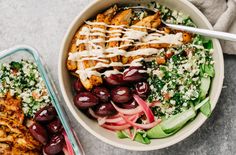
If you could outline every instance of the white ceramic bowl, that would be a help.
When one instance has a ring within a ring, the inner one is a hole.
[[[154,0],[97,0],[92,3],[79,14],[72,23],[68,30],[62,43],[59,60],[59,64],[58,68],[59,74],[59,81],[62,93],[66,103],[71,113],[80,124],[87,130],[92,134],[101,140],[111,145],[125,149],[139,151],[143,151],[154,150],[164,148],[174,144],[184,139],[190,135],[195,131],[205,122],[206,118],[204,115],[200,114],[195,118],[195,120],[188,124],[182,129],[174,135],[170,137],[162,139],[153,139],[149,145],[140,144],[129,139],[118,139],[114,133],[99,126],[96,122],[92,120],[87,117],[76,108],[73,103],[73,98],[71,85],[70,81],[70,77],[66,67],[67,52],[73,36],[82,23],[89,18],[94,17],[98,13],[106,9],[114,4],[124,4],[122,5],[130,4],[147,3]],[[216,104],[220,94],[222,88],[224,75],[224,65],[222,51],[220,44],[218,40],[214,39],[213,41],[214,47],[214,52],[213,56],[215,61],[215,66],[216,74],[211,86],[210,97],[213,111]],[[178,10],[183,12],[191,17],[198,27],[203,28],[212,29],[211,25],[204,15],[194,6],[186,0],[158,0],[159,3],[169,7],[169,8]]]

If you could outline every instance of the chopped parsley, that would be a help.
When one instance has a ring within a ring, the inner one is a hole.
[[[157,100],[161,102],[160,106],[152,109],[154,115],[168,118],[173,115],[177,114],[188,109],[195,104],[199,103],[201,91],[200,87],[201,85],[201,77],[214,77],[214,62],[212,56],[212,52],[213,46],[212,41],[203,37],[199,35],[195,35],[192,42],[187,44],[182,45],[178,47],[174,47],[167,49],[159,54],[163,56],[168,52],[174,52],[170,59],[169,57],[164,64],[157,64],[156,61],[146,62],[146,66],[149,74],[149,78],[148,81],[150,85],[151,91],[150,95],[148,97],[148,101],[151,102]],[[149,8],[157,8],[161,12],[162,20],[172,23],[176,24],[180,24],[195,27],[195,25],[189,16],[175,10],[171,10],[168,8],[157,3],[153,2],[148,5]]]

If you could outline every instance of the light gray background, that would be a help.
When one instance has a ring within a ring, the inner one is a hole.
[[[32,46],[38,50],[50,69],[55,82],[58,84],[57,71],[57,61],[61,42],[67,28],[74,18],[91,0],[0,0],[0,50],[8,48],[17,44],[27,44]],[[116,148],[102,142],[90,134],[82,127],[74,121],[74,126],[78,126],[75,129],[83,145],[87,155],[117,155],[121,154],[132,155],[169,155],[177,154],[179,155],[190,154],[194,155],[199,154],[207,155],[214,154],[224,154],[231,155],[236,154],[236,74],[236,56],[229,56],[225,55],[225,79],[224,83],[225,87],[222,92],[220,99],[212,115],[201,128],[188,138],[177,144],[168,148],[160,150],[148,152],[138,152],[128,151]]]

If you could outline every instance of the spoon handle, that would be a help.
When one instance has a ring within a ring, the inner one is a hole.
[[[186,31],[189,32],[199,34],[205,36],[207,36],[213,38],[221,39],[223,40],[236,41],[236,34],[234,34],[223,32],[210,30],[197,28],[185,26],[180,25],[170,24],[165,22],[164,24],[173,29]]]

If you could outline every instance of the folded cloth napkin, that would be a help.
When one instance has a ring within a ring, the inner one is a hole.
[[[218,31],[222,31],[236,34],[236,0],[188,0],[191,2],[202,11],[214,27],[214,29]],[[227,41],[221,40],[221,44],[223,49],[223,52],[227,54],[235,54],[236,56],[236,42]]]

